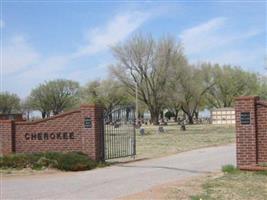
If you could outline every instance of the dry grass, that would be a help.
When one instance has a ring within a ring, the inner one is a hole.
[[[267,200],[267,173],[244,172],[240,171],[235,171],[231,173],[214,173],[209,175],[192,178],[181,181],[169,183],[153,187],[148,190],[138,193],[121,198],[122,199],[128,199],[132,200],[141,199],[146,200],[150,199],[167,200],[234,200]]]
[[[157,134],[157,127],[153,126],[144,126],[145,130],[145,135],[140,137],[139,130],[137,130],[137,144],[136,148],[137,152],[137,158],[152,158],[159,157],[176,153],[190,150],[204,147],[221,145],[235,142],[235,133],[234,126],[227,126],[205,125],[188,125],[186,131],[180,131],[180,127],[174,124],[163,127],[165,128],[165,133]]]
[[[191,199],[196,200],[202,199],[203,200],[224,200],[228,199],[235,200],[267,200],[267,174],[263,174],[251,172],[237,172],[235,173],[226,174],[218,178],[213,179],[205,182],[202,187],[203,187],[203,191],[200,195],[192,196]]]

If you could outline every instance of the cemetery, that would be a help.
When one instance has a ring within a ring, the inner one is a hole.
[[[87,199],[98,200],[121,199],[130,200],[149,199],[170,200],[174,199],[195,200],[267,200],[267,112],[266,15],[267,1],[254,1],[126,1],[56,0],[1,0],[0,7],[0,148],[0,199],[67,199],[74,200]]]

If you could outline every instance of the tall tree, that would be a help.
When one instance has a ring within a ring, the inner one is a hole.
[[[17,112],[20,111],[20,99],[16,94],[12,94],[8,92],[2,92],[4,93],[0,93],[0,113],[5,114],[9,114],[13,112]]]
[[[120,81],[128,88],[128,92],[134,97],[137,86],[139,100],[145,103],[150,112],[153,124],[158,124],[159,115],[165,104],[166,98],[166,87],[169,79],[168,77],[174,65],[176,65],[180,57],[183,57],[182,46],[174,39],[168,36],[157,41],[150,36],[136,35],[123,44],[118,45],[112,48],[113,54],[117,61],[116,65],[111,66],[111,71],[117,78]]]
[[[43,118],[49,117],[52,109],[50,97],[48,89],[45,84],[40,84],[37,88],[33,89],[32,90],[30,95],[28,98],[29,103],[30,107],[34,110],[37,110],[41,112]]]
[[[189,124],[193,124],[194,122],[194,116],[198,118],[198,113],[201,107],[203,100],[203,98],[208,89],[213,86],[214,83],[211,81],[207,82],[203,81],[205,80],[207,75],[205,70],[201,66],[187,65],[189,64],[180,66],[178,70],[176,71],[177,75],[173,74],[178,77],[174,83],[176,84],[174,90],[174,94],[177,98],[176,102],[180,102],[180,104],[181,108],[188,118]]]
[[[206,94],[206,100],[210,107],[220,108],[221,107],[229,107],[233,106],[234,98],[238,96],[249,95],[254,95],[257,93],[258,85],[258,79],[256,74],[249,72],[245,71],[238,67],[234,67],[229,65],[225,65],[221,66],[217,64],[213,65],[209,64],[204,64],[206,69],[209,70],[210,78],[214,80],[215,84],[210,88]]]
[[[55,115],[65,110],[72,108],[77,104],[78,100],[79,85],[77,82],[69,80],[59,79],[57,80],[49,81],[39,85],[37,88],[33,89],[29,98],[30,103],[34,109],[41,111],[42,115],[43,118],[47,117],[52,113]]]

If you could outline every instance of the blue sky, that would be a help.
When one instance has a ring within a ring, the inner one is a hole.
[[[206,61],[237,65],[247,70],[260,73],[265,73],[264,57],[267,55],[266,50],[267,43],[266,39],[267,5],[266,1],[249,2],[231,1],[218,2],[204,1],[200,2],[194,1],[188,2],[184,1],[160,2],[146,1],[142,2],[106,1],[101,3],[94,1],[41,1],[2,1],[2,17],[0,24],[2,35],[2,90],[16,93],[22,97],[26,97],[34,87],[46,80],[61,78],[76,80],[82,85],[91,80],[104,78],[108,76],[108,65],[115,62],[110,51],[110,47],[126,40],[134,34],[139,33],[150,33],[156,38],[169,34],[175,37],[183,43],[187,57],[191,63]]]

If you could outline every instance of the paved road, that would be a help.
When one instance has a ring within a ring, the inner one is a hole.
[[[186,178],[220,170],[222,165],[235,163],[235,149],[234,145],[229,145],[225,146],[206,148],[182,153],[162,158],[122,164],[90,171],[71,173],[62,173],[54,175],[38,175],[23,177],[3,178],[2,195],[3,199],[85,199],[112,199],[139,192],[149,189],[151,187],[171,181],[178,181]]]

